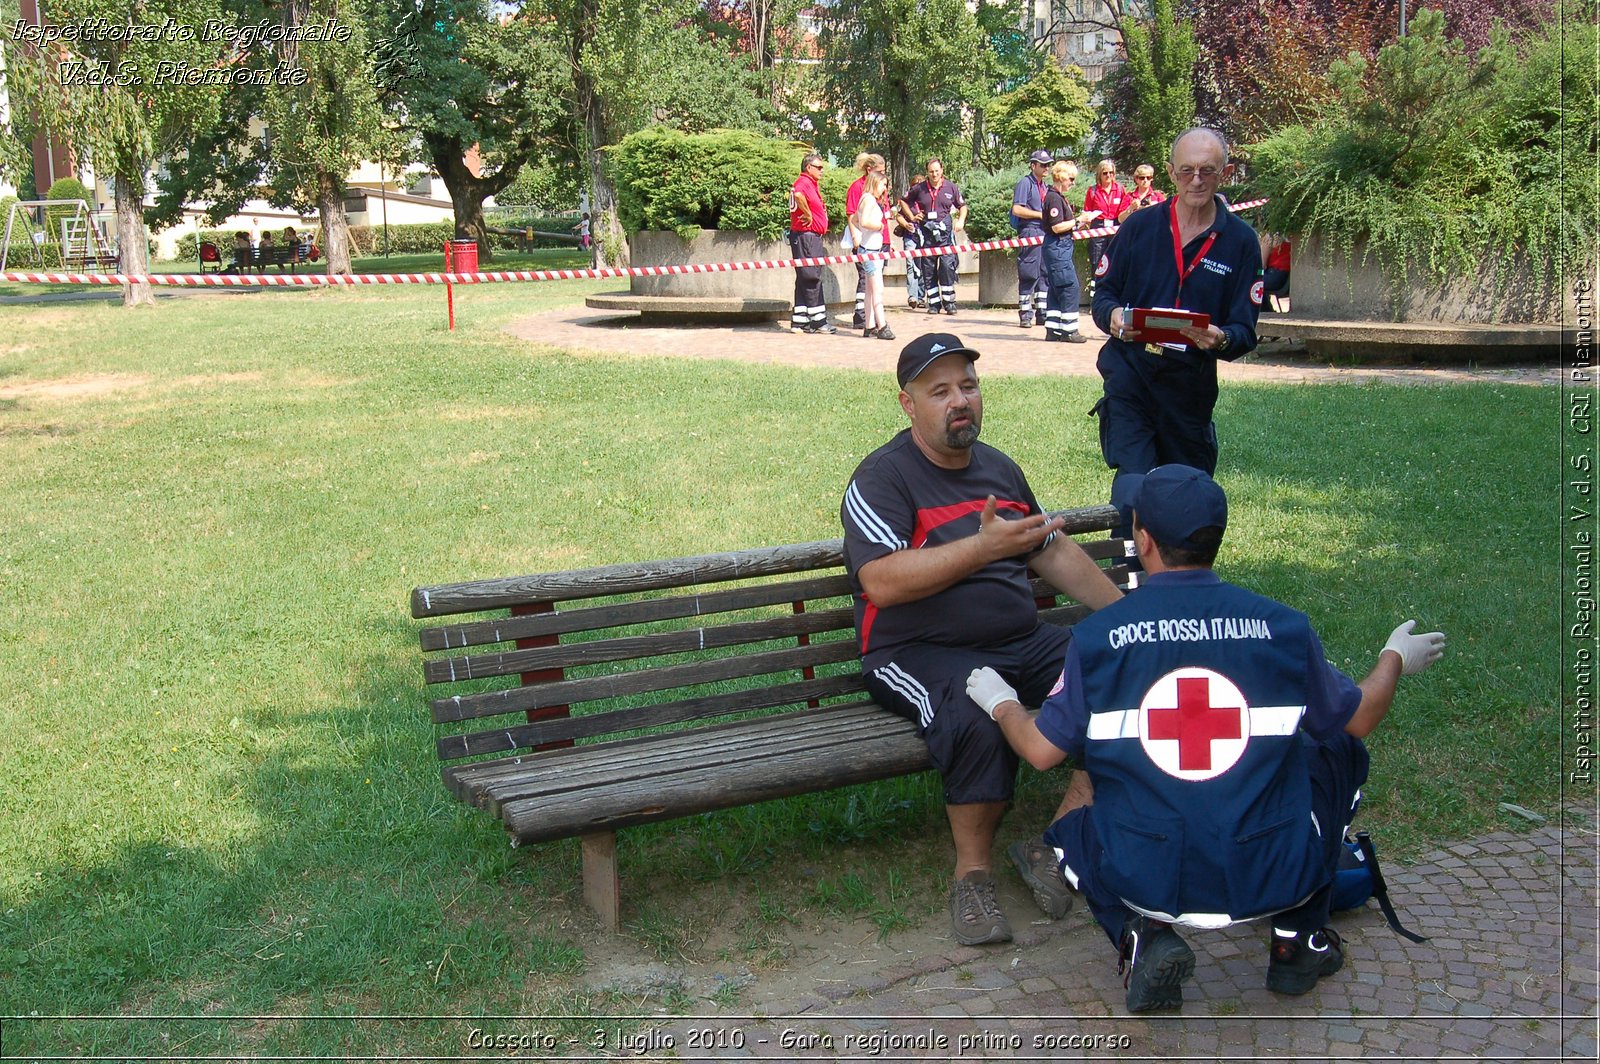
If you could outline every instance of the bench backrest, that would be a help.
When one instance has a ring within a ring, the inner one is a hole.
[[[423,664],[429,685],[465,687],[430,702],[433,720],[450,730],[436,741],[441,760],[472,758],[741,714],[864,699],[850,585],[843,568],[841,540],[828,541],[414,589],[412,616],[430,618],[496,611],[495,617],[468,619],[422,630],[422,649],[440,653]],[[1068,625],[1087,612],[1036,580],[1042,618]],[[1113,507],[1065,511],[1069,533],[1105,531],[1117,521]],[[1115,563],[1126,555],[1123,540],[1083,543],[1091,555]]]

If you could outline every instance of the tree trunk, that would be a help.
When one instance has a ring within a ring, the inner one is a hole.
[[[466,150],[457,138],[426,134],[423,139],[431,161],[450,193],[453,205],[456,238],[476,240],[480,265],[493,259],[490,239],[483,213],[483,201],[502,190],[512,182],[521,168],[521,164],[504,166],[491,177],[475,177],[465,163]]]
[[[590,207],[593,262],[600,267],[626,267],[629,256],[626,237],[617,214],[615,188],[604,168],[603,149],[612,143],[604,109],[604,100],[582,61],[585,53],[592,44],[591,37],[598,14],[598,0],[580,0],[570,47],[575,96],[583,125],[584,145],[590,177]]]
[[[317,205],[324,236],[323,252],[327,260],[327,275],[332,276],[353,274],[348,224],[344,206],[343,181],[341,176],[320,170],[317,175]]]
[[[143,198],[145,169],[140,162],[130,168],[136,176],[132,177],[120,173],[116,175],[114,195],[117,224],[119,255],[119,272],[132,275],[146,275],[149,271],[148,238],[143,216]],[[123,285],[123,306],[151,305],[155,302],[152,286],[145,282]],[[92,243],[92,238],[85,233],[84,238]]]

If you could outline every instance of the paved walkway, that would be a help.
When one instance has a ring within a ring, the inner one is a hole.
[[[900,339],[895,342],[867,340],[847,328],[848,315],[833,319],[844,324],[835,336],[796,336],[783,324],[640,326],[638,315],[596,311],[583,307],[571,307],[518,319],[507,330],[526,341],[565,348],[626,355],[675,357],[868,370],[892,374],[902,343],[925,331],[952,331],[983,353],[983,374],[1097,376],[1095,362],[1103,337],[1085,315],[1082,326],[1091,343],[1079,345],[1045,343],[1042,328],[1019,329],[1013,310],[963,308],[958,315],[934,317],[902,307],[888,311],[890,327]],[[1488,380],[1519,384],[1559,384],[1559,366],[1498,365],[1486,368],[1462,366],[1331,366],[1295,356],[1293,344],[1268,344],[1242,361],[1218,364],[1223,381],[1301,383],[1375,380],[1419,384]],[[1262,318],[1261,333],[1271,335],[1271,315]]]
[[[1335,918],[1346,943],[1347,967],[1302,998],[1283,998],[1265,991],[1266,931],[1259,924],[1188,936],[1199,961],[1180,1013],[1128,1017],[1114,951],[1080,904],[1061,921],[1022,927],[1015,942],[1003,947],[958,948],[822,984],[802,999],[766,1006],[761,1018],[707,1014],[704,1020],[681,1021],[639,1036],[665,1059],[895,1060],[1222,1059],[1371,1060],[1595,1060],[1597,1052],[1597,840],[1593,802],[1569,808],[1565,821],[1522,831],[1504,831],[1439,849],[1412,866],[1386,865],[1391,894],[1406,925],[1430,940],[1414,945],[1388,929],[1376,905]],[[1016,926],[1032,907],[1019,888],[1002,899]]]

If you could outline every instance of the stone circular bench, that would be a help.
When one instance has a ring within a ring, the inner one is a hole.
[[[1409,349],[1431,361],[1471,361],[1480,362],[1533,360],[1559,357],[1562,340],[1562,326],[1554,324],[1505,323],[1499,324],[1360,321],[1304,318],[1263,313],[1256,328],[1259,335],[1285,337],[1303,342],[1311,356],[1354,359],[1388,358]]]
[[[659,324],[682,323],[693,320],[726,322],[787,320],[792,312],[789,301],[780,299],[718,296],[641,295],[628,292],[594,294],[586,298],[586,306],[592,309],[610,311],[635,311],[640,313],[642,324]]]

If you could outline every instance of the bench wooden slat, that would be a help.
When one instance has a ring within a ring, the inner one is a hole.
[[[435,744],[439,759],[445,761],[610,734],[621,731],[663,726],[750,710],[764,709],[861,692],[865,686],[859,671],[845,674],[647,706],[642,706],[522,724],[507,728],[441,737]]]
[[[687,585],[711,584],[740,579],[819,569],[842,564],[842,539],[639,563],[630,563],[555,573],[418,588],[412,592],[412,617],[420,618],[531,604],[637,593]]]
[[[423,651],[455,649],[550,635],[557,635],[733,611],[792,602],[852,595],[849,577],[841,575],[760,585],[710,593],[634,601],[429,628],[420,634]]]
[[[514,675],[541,670],[624,661],[637,661],[662,655],[711,650],[854,628],[854,608],[847,608],[784,615],[758,620],[644,635],[619,637],[497,653],[458,656],[426,662],[424,672],[426,681],[431,684]]]
[[[787,747],[847,743],[875,736],[894,716],[868,700],[748,720],[725,722],[698,729],[630,737],[599,744],[459,766],[452,770],[451,786],[463,800],[496,815],[505,802],[536,797],[558,802],[566,794],[597,786],[624,785],[715,763],[731,771],[757,762]],[[769,724],[777,719],[786,723],[780,728]]]
[[[430,702],[435,723],[459,721],[501,714],[692,686],[800,669],[804,667],[848,661],[859,656],[859,647],[853,638],[819,642],[808,646],[616,674],[558,681],[472,695],[443,698]]]
[[[746,578],[820,569],[842,565],[842,538],[794,545],[761,548],[641,563],[628,563],[555,573],[414,588],[411,598],[412,617],[420,618],[576,599],[629,594],[694,584],[711,584]],[[1064,532],[1071,535],[1110,530],[1120,518],[1115,507],[1105,505],[1051,513],[1065,522]]]
[[[556,804],[535,797],[508,801],[499,808],[501,819],[516,844],[597,832],[907,774],[929,768],[927,749],[912,723],[872,706],[855,712],[876,714],[874,738],[838,743],[801,744],[790,741],[764,754],[758,772],[734,772],[709,749],[706,758],[671,774],[638,781],[600,782],[582,791],[564,793]],[[748,723],[743,730],[730,730],[721,740],[735,750],[764,730],[781,732],[792,726],[791,715]],[[695,743],[694,735],[688,733],[679,742]]]

